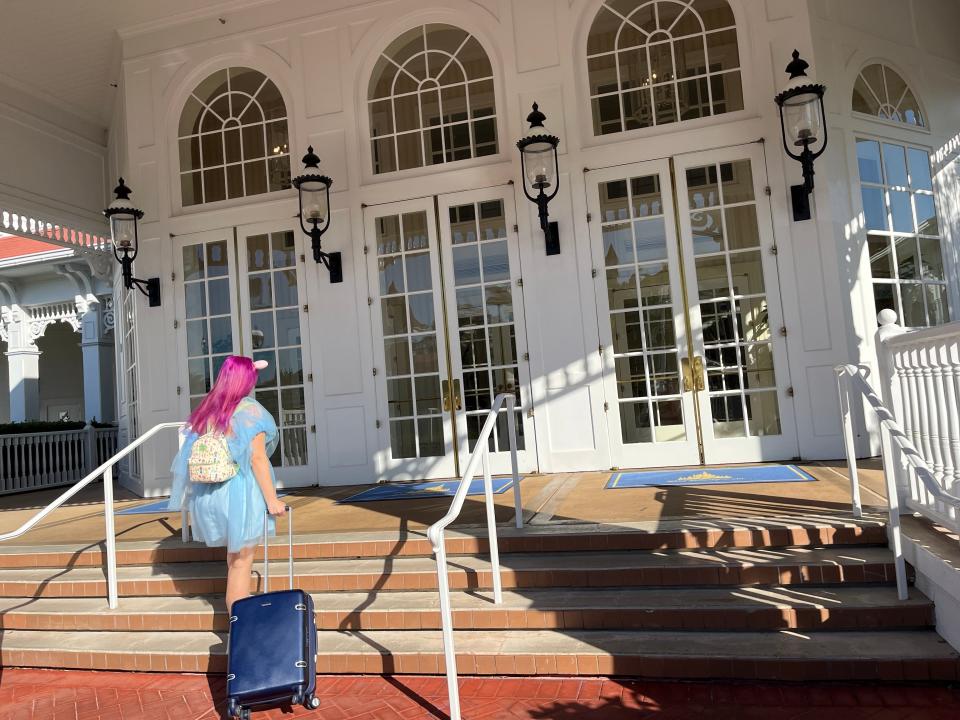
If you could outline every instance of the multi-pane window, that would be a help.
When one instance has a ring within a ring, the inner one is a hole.
[[[286,231],[247,237],[246,246],[251,333],[254,360],[267,360],[269,366],[259,372],[255,397],[274,417],[280,431],[280,442],[271,460],[274,466],[302,466],[308,464],[305,391],[300,314],[300,286],[296,262],[295,238],[293,232]]]
[[[249,68],[232,67],[215,72],[198,85],[186,102],[180,117],[178,136],[182,206],[188,206],[272,192],[290,187],[290,170],[287,113],[284,100],[277,86],[260,72]]]
[[[133,442],[139,435],[138,411],[139,403],[137,349],[135,326],[136,326],[136,292],[133,290],[121,289],[121,311],[122,335],[121,355],[123,366],[123,403],[127,419],[128,443]],[[138,479],[141,475],[141,462],[140,449],[130,454],[125,462],[128,477]]]
[[[862,200],[876,310],[892,308],[906,327],[922,327],[941,324],[949,320],[946,281],[942,249],[942,237],[937,213],[928,151],[896,143],[865,138],[857,138],[857,152]]]
[[[601,135],[672,123],[740,110],[744,107],[737,34],[734,15],[726,0],[605,0],[594,20],[588,36],[587,61],[594,134]]]
[[[493,72],[488,56],[476,38],[461,29],[449,25],[431,24],[411,29],[392,42],[378,60],[370,80],[368,96],[373,172],[379,174],[496,154],[498,150]]]
[[[860,73],[855,83],[852,99],[853,111],[909,125],[924,127],[925,123],[923,114],[916,96],[903,79],[896,71],[885,65],[877,63],[866,66]]]

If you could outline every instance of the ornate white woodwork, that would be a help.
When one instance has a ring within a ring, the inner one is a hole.
[[[111,244],[108,237],[80,229],[59,224],[54,219],[29,216],[12,208],[0,207],[0,231],[32,238],[63,247],[71,248],[81,255],[109,253]]]

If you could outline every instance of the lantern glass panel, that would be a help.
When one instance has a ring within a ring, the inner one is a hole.
[[[524,148],[524,165],[527,179],[532,187],[536,189],[544,189],[552,186],[555,182],[555,164],[553,154],[554,150],[553,146],[545,142],[536,142]]]
[[[136,228],[136,219],[132,214],[126,213],[120,213],[112,216],[110,220],[112,237],[115,246],[120,249],[133,249],[135,240]]]
[[[302,215],[305,222],[310,223],[314,222],[321,223],[326,219],[328,206],[326,188],[324,184],[319,182],[306,182],[301,185],[300,189],[302,204]]]
[[[820,98],[814,93],[803,93],[785,101],[783,108],[785,127],[791,142],[797,146],[802,146],[805,139],[810,145],[823,136],[822,119],[820,111]]]

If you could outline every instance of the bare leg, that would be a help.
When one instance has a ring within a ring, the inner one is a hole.
[[[254,553],[254,547],[242,548],[238,553],[228,553],[227,558],[228,573],[227,577],[226,604],[229,612],[234,602],[250,596],[250,583]]]

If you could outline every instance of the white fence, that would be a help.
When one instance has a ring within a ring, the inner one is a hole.
[[[952,495],[960,495],[960,322],[909,332],[897,324],[897,315],[891,310],[883,310],[878,317],[877,347],[881,390],[884,404],[891,410],[907,437],[929,465],[938,486]],[[898,460],[895,464],[897,485],[905,506],[953,529],[960,529],[960,519],[955,508],[937,499],[915,475],[906,471],[904,462]]]
[[[95,428],[88,425],[81,429],[26,434],[0,435],[0,494],[6,494],[75,483],[117,452],[117,428]]]

